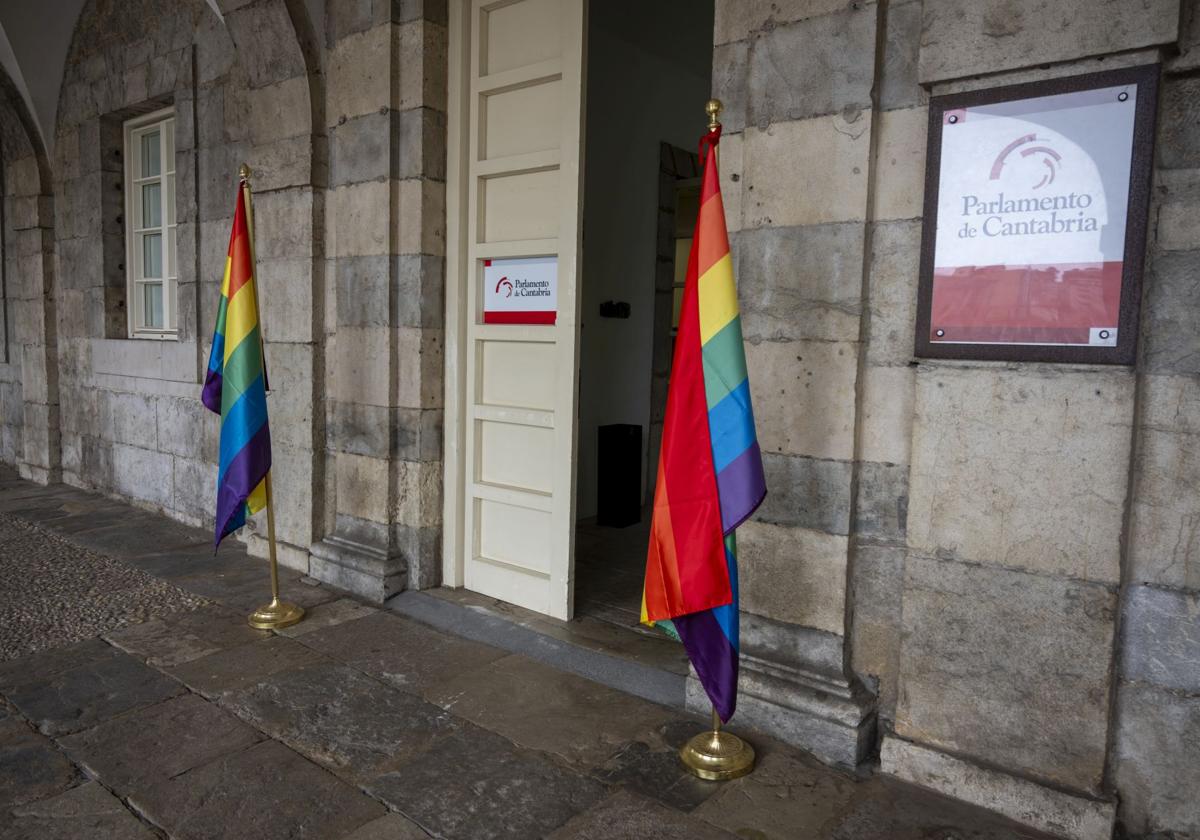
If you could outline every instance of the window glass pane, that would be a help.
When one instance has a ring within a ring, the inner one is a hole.
[[[176,223],[175,208],[175,175],[168,175],[166,179],[167,188],[166,201],[166,207],[167,225],[173,225]]]
[[[143,284],[143,301],[145,321],[145,327],[162,329],[163,325],[163,289],[162,284]]]
[[[161,163],[160,134],[158,130],[141,135],[141,177],[147,177],[161,174]]]
[[[146,278],[162,278],[162,235],[158,233],[144,235],[142,241],[143,251],[142,276]]]
[[[161,215],[162,203],[161,195],[162,189],[161,183],[142,184],[141,191],[141,201],[142,211],[141,228],[161,227],[162,223]]]

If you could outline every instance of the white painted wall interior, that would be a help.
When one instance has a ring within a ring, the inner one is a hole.
[[[581,355],[576,517],[587,518],[596,515],[597,427],[612,423],[639,424],[643,429],[643,463],[648,442],[657,224],[659,144],[664,141],[685,149],[694,149],[705,127],[704,102],[709,98],[712,54],[713,0],[658,0],[654,4],[627,0],[606,0],[590,3],[587,71]],[[609,300],[628,301],[632,307],[629,319],[599,318],[599,303]]]

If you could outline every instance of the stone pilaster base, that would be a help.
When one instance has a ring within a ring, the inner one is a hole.
[[[741,631],[741,649],[738,705],[733,726],[755,729],[812,753],[823,762],[853,769],[870,755],[875,741],[875,697],[843,669],[843,637],[743,613]],[[687,708],[705,714],[710,708],[709,699],[693,674],[687,682]]]
[[[380,603],[405,589],[408,578],[407,565],[402,557],[389,550],[385,525],[372,528],[349,517],[339,516],[335,532],[310,547],[309,575],[325,583],[344,589],[362,597]]]

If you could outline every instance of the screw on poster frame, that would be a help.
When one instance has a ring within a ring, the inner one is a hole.
[[[1134,363],[1150,191],[1159,65],[1148,65],[931,98],[915,352],[918,357],[932,358],[1113,364]]]

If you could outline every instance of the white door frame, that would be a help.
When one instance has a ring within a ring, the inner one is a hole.
[[[477,317],[470,311],[467,285],[475,275],[468,256],[471,204],[471,38],[475,0],[451,0],[449,7],[449,86],[448,91],[447,216],[444,430],[443,472],[443,585],[462,588],[466,580],[466,557],[470,536],[464,532],[471,517],[464,508],[468,493],[468,414],[473,398],[468,393],[468,352],[468,319]],[[575,230],[563,229],[560,234],[559,262],[574,279],[565,290],[560,280],[558,329],[565,330],[564,337],[573,336],[569,370],[559,370],[557,409],[566,422],[556,424],[555,452],[569,452],[569,487],[564,488],[565,474],[556,483],[556,518],[566,533],[551,533],[552,551],[561,559],[550,581],[559,595],[565,591],[565,607],[553,607],[553,616],[569,620],[573,607],[575,491],[577,442],[580,301],[579,287],[582,228],[583,150],[583,116],[585,112],[587,0],[564,0],[564,5],[582,8],[582,35],[576,54],[563,56],[563,68],[577,60],[580,69],[576,80],[565,69],[563,78],[578,84],[580,101],[579,124],[574,128],[578,139],[578,156],[572,164],[564,154],[561,168],[564,177],[577,179],[573,206],[560,208],[564,218],[574,219]],[[501,0],[493,8],[509,5]]]

